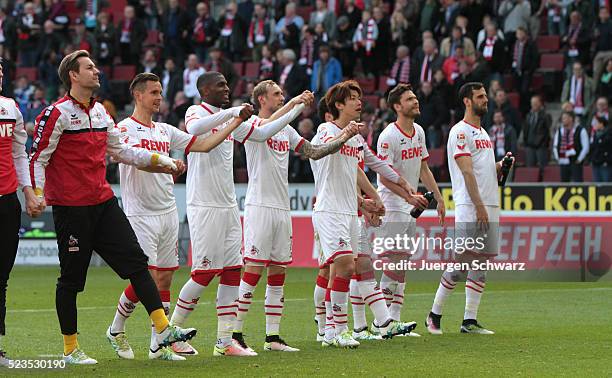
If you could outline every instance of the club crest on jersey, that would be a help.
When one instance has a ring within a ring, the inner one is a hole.
[[[457,135],[457,147],[461,150],[463,150],[465,148],[466,144],[466,136],[464,133],[460,133],[458,134]]]
[[[259,250],[256,246],[252,246],[249,252],[252,255],[257,255],[259,254]]]
[[[338,246],[341,247],[346,247],[348,244],[343,238],[339,238]]]
[[[201,264],[202,268],[206,269],[210,268],[211,262],[207,257],[205,257],[201,260]]]
[[[1,107],[0,108],[0,115],[8,115],[8,111],[5,108]]]
[[[72,235],[69,236],[68,245],[68,251],[71,252],[78,252],[80,248],[79,249],[78,243],[78,239],[76,238]]]

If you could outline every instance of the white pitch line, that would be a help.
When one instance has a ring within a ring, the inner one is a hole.
[[[557,292],[590,291],[612,291],[612,287],[597,287],[595,288],[576,288],[544,289],[511,290],[492,290],[486,291],[486,295],[501,294],[507,294],[514,293],[518,294],[525,293],[536,293]],[[56,308],[46,308],[44,309],[29,309],[7,310],[7,313],[35,313],[56,312]],[[115,309],[117,306],[92,306],[88,307],[78,307],[78,311],[100,310]],[[408,294],[409,297],[426,297],[433,296],[435,292],[430,293],[416,293]],[[312,301],[312,298],[289,298],[284,300],[287,302],[293,302]],[[202,302],[197,305],[209,305],[213,302]],[[265,300],[252,300],[256,303],[263,303]]]

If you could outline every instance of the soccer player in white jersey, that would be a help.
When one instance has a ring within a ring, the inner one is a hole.
[[[378,155],[414,187],[418,187],[420,178],[426,188],[433,193],[437,203],[437,210],[441,225],[445,216],[445,204],[434,177],[429,168],[427,162],[429,155],[427,150],[424,129],[413,120],[420,115],[419,103],[409,84],[399,84],[388,94],[388,104],[397,116],[397,120],[386,127],[382,132],[378,140]],[[387,210],[381,227],[376,230],[376,238],[392,238],[408,236],[410,238],[416,237],[416,221],[410,214],[416,203],[398,194],[398,186],[383,176],[378,175],[378,191]],[[381,280],[380,287],[384,294],[392,318],[399,321],[404,298],[406,270],[402,269],[384,270]],[[389,250],[384,250],[377,258],[387,255],[396,263],[409,258],[414,251],[395,247]],[[422,209],[428,205],[427,201],[422,197],[423,203],[418,208]],[[400,268],[403,264],[396,264]]]
[[[172,189],[173,179],[171,172],[164,168],[138,168],[120,163],[119,169],[123,208],[143,250],[147,256],[149,269],[157,285],[165,312],[169,315],[170,299],[170,288],[173,274],[178,268],[178,239],[179,223],[175,199]],[[165,123],[152,122],[153,115],[159,111],[162,99],[162,89],[159,77],[150,73],[141,73],[134,78],[129,88],[136,103],[133,115],[118,124],[123,143],[169,156],[170,150],[180,150],[186,152],[207,152],[219,144],[245,120],[236,117],[231,124],[220,132],[205,138],[193,136]],[[134,310],[139,300],[130,284],[121,295],[114,319],[106,334],[115,352],[122,358],[133,359],[134,355],[125,333],[125,323]],[[167,348],[160,348],[152,342],[149,352],[149,359],[180,360],[186,359],[173,353]],[[184,171],[183,161],[177,161],[180,170]],[[152,341],[156,334],[152,329]]]
[[[256,286],[265,267],[267,267],[267,283],[265,299],[266,335],[264,350],[293,352],[300,350],[289,346],[279,336],[280,322],[284,305],[283,295],[286,267],[292,260],[292,228],[288,192],[288,176],[289,150],[293,150],[310,159],[317,160],[338,151],[345,142],[356,134],[358,130],[356,126],[345,128],[336,140],[326,144],[315,146],[300,136],[292,126],[287,125],[283,130],[264,142],[259,142],[250,140],[245,143],[249,180],[245,203],[244,228],[244,262],[246,266],[241,280],[240,289],[238,316],[233,336],[245,349],[249,348],[243,338],[243,323],[248,313]],[[251,119],[258,123],[263,118],[268,118],[284,105],[284,96],[281,88],[270,79],[259,83],[253,90],[252,101],[260,113]]]
[[[501,168],[501,162],[495,162],[493,146],[486,132],[481,126],[481,118],[486,114],[488,101],[486,91],[482,83],[472,82],[462,85],[458,94],[466,109],[464,118],[451,128],[448,139],[447,151],[452,187],[452,192],[455,203],[455,238],[480,238],[480,243],[476,243],[472,250],[454,251],[454,259],[459,262],[486,261],[499,253],[499,222],[500,208],[497,176]],[[494,332],[482,327],[477,320],[477,314],[486,279],[486,271],[471,269],[467,271],[445,271],[442,275],[431,311],[425,320],[428,331],[433,334],[443,334],[440,323],[444,304],[459,281],[466,280],[465,289],[466,298],[464,319],[460,329],[461,333],[493,334]]]
[[[192,153],[188,155],[187,187],[187,211],[192,247],[192,268],[191,277],[181,290],[171,321],[175,324],[183,324],[194,309],[204,289],[216,275],[220,276],[216,303],[218,324],[216,344],[213,351],[214,356],[251,356],[257,354],[243,348],[236,342],[232,342],[232,333],[237,315],[242,258],[241,254],[242,232],[233,179],[233,159],[234,139],[242,143],[251,140],[263,142],[281,130],[302,112],[304,105],[298,104],[313,96],[307,93],[294,99],[268,119],[262,120],[259,127],[255,127],[256,121],[242,123],[224,142],[207,154]],[[229,88],[222,74],[212,71],[199,76],[197,86],[203,102],[192,106],[186,111],[185,122],[188,132],[194,135],[208,135],[216,133],[228,126],[232,119],[243,107],[222,110],[229,102]],[[187,343],[181,343],[172,349],[177,353],[196,354],[195,349]]]

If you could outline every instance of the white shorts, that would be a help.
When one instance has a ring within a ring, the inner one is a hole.
[[[136,235],[140,245],[148,259],[148,268],[152,270],[167,271],[177,270],[179,268],[178,247],[178,243],[179,221],[176,209],[173,211],[162,215],[140,216],[129,216],[128,219]]]
[[[488,214],[489,229],[485,231],[478,229],[477,225],[476,210],[474,205],[469,204],[455,205],[455,244],[454,253],[461,254],[467,250],[483,255],[494,256],[499,254],[499,226],[500,208],[492,206],[485,206]],[[479,241],[474,242],[475,248],[465,249],[467,248],[457,248],[461,243],[465,243],[463,247],[467,246],[468,238],[474,239],[481,238],[481,244],[475,244]]]
[[[292,230],[291,213],[287,210],[258,206],[249,205],[245,207],[244,216],[244,262],[253,265],[289,265],[292,261]]]
[[[238,207],[226,208],[220,208],[196,206],[187,206],[187,211],[192,249],[192,273],[215,271],[219,272],[225,269],[233,269],[242,267],[241,247],[242,241],[242,231]]]
[[[356,215],[341,214],[328,212],[314,212],[312,218],[315,234],[315,242],[318,242],[320,247],[319,261],[320,267],[331,264],[338,257],[344,255],[352,255],[358,253],[359,249],[360,229],[358,218]]]
[[[399,236],[403,240],[405,235],[409,238],[414,238],[416,235],[416,219],[414,218],[408,213],[397,211],[387,211],[382,219],[381,227],[375,228],[375,232],[376,242],[381,242],[381,247],[388,244],[382,244],[384,240],[392,239],[395,240]],[[393,244],[395,247],[388,249],[384,248],[384,250],[376,256],[382,256],[392,254],[411,254],[415,252],[410,248],[405,248],[406,246],[402,241],[399,245]],[[408,244],[409,246],[413,244]]]

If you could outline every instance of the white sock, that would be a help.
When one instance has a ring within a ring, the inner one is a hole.
[[[385,298],[377,284],[376,280],[374,278],[358,281],[360,294],[364,299],[365,303],[369,306],[375,318],[376,325],[381,325],[386,323],[390,318],[389,310],[386,304]]]
[[[217,338],[217,345],[220,347],[227,347],[231,342],[232,331],[236,321],[238,305],[237,301],[239,293],[239,286],[232,286],[221,284],[219,283],[217,295],[217,317],[218,321]]]
[[[360,293],[357,279],[353,278],[350,282],[350,299],[352,307],[354,327],[352,328],[355,330],[360,330],[366,327],[367,329],[367,323],[365,309],[365,303]]]
[[[151,323],[151,328],[150,347],[150,351],[154,353],[158,351],[160,349],[158,345],[157,338],[157,333],[154,325],[152,324]]]
[[[284,303],[283,290],[284,286],[275,286],[267,285],[266,289],[265,304],[266,330],[266,335],[279,335],[280,323],[283,311]]]
[[[401,320],[401,312],[404,300],[405,282],[398,282],[394,293],[394,297],[390,307],[389,306],[389,311],[391,318],[397,321]]]
[[[115,316],[111,326],[111,333],[116,334],[125,332],[125,321],[130,317],[134,310],[138,302],[132,302],[126,295],[127,289],[121,294],[118,304]]]
[[[253,273],[245,272],[241,280],[239,288],[238,309],[238,313],[236,321],[234,327],[234,332],[243,332],[243,323],[247,315],[251,305],[255,289],[258,281],[261,276]]]
[[[386,305],[391,306],[393,300],[393,296],[395,292],[397,284],[396,280],[388,276],[387,274],[383,273],[380,282],[380,288],[385,298]]]
[[[196,306],[205,287],[190,278],[180,291],[175,308],[170,321],[174,325],[182,327],[185,322]]]
[[[334,338],[336,334],[333,313],[333,308],[331,300],[331,288],[327,288],[326,291],[325,305],[326,311],[326,319],[324,332],[326,340],[330,340]]]
[[[326,310],[325,303],[325,295],[327,283],[328,280],[321,276],[317,276],[317,283],[314,289],[314,303],[316,312],[315,314],[317,322],[319,334],[324,334],[325,330],[325,324],[326,320],[325,311]]]
[[[457,281],[454,279],[459,277],[451,272],[445,271],[441,277],[439,286],[436,293],[432,307],[431,312],[438,315],[442,315],[443,307],[446,301],[455,288]]]
[[[465,286],[466,302],[465,306],[464,319],[472,319],[476,320],[481,297],[486,285],[486,271],[475,271],[469,270]]]

